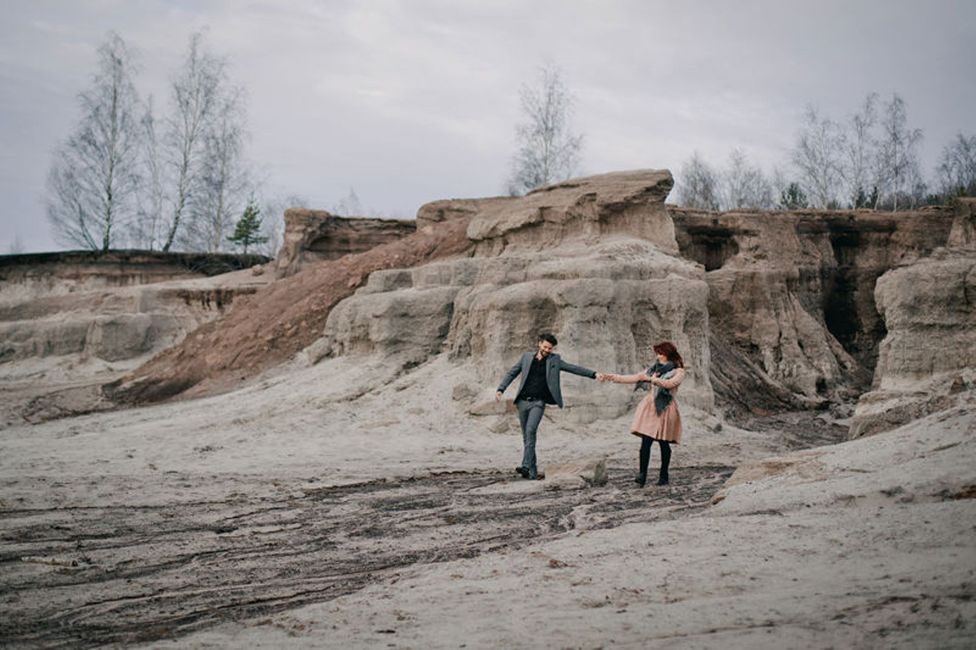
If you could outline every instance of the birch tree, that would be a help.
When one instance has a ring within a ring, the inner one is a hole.
[[[139,99],[133,80],[135,66],[132,54],[121,37],[111,32],[107,40],[97,51],[97,70],[90,87],[79,95],[81,118],[74,133],[57,148],[48,179],[47,215],[56,239],[63,244],[80,246],[86,249],[108,251],[119,238],[123,227],[133,218],[140,184],[139,162],[140,128],[138,113]]]
[[[899,201],[903,203],[910,202],[913,196],[917,194],[921,178],[917,151],[922,139],[922,130],[907,127],[907,110],[904,100],[897,94],[893,94],[891,99],[885,106],[880,120],[881,136],[878,147],[877,164],[877,175],[883,199],[893,210],[898,211]]]
[[[976,196],[976,134],[968,137],[959,132],[951,143],[944,148],[936,171],[940,191],[945,200],[958,196]]]
[[[241,214],[252,186],[243,155],[245,137],[243,91],[237,87],[224,92],[217,102],[213,119],[209,121],[205,130],[199,175],[190,205],[186,239],[192,248],[215,252],[223,248],[228,234],[233,229],[235,215]]]
[[[724,172],[722,178],[723,201],[725,209],[731,210],[742,209],[768,209],[774,207],[774,199],[772,185],[759,167],[750,164],[744,152],[739,149],[733,149],[730,153],[728,166]]]
[[[707,210],[716,210],[720,209],[718,176],[714,169],[703,160],[696,150],[682,166],[677,185],[677,202],[684,207]]]
[[[876,169],[877,141],[874,132],[877,122],[877,108],[878,94],[872,92],[867,95],[860,110],[851,116],[848,123],[847,135],[843,143],[844,158],[841,172],[845,181],[847,197],[852,208],[876,207],[877,197],[875,174]]]
[[[142,183],[138,198],[136,216],[129,229],[129,238],[132,245],[140,249],[156,250],[161,244],[164,214],[164,178],[160,159],[159,140],[157,131],[158,121],[155,116],[153,96],[148,97],[140,123],[141,139],[140,167]]]
[[[842,168],[841,153],[844,143],[844,136],[838,124],[825,116],[821,116],[813,106],[808,106],[791,155],[791,159],[799,177],[799,182],[814,208],[828,208],[835,204],[837,189],[840,185]]]
[[[332,211],[336,216],[351,217],[358,217],[366,215],[362,204],[354,188],[350,187],[349,192],[346,196],[333,206]]]
[[[172,182],[172,189],[168,204],[168,220],[162,251],[169,251],[184,227],[189,208],[199,188],[208,127],[214,120],[226,76],[224,61],[204,49],[202,34],[196,33],[191,36],[186,57],[182,66],[172,82],[172,113],[166,121],[163,158]]]
[[[570,178],[577,173],[582,145],[582,136],[573,134],[570,123],[574,99],[564,83],[559,69],[551,64],[540,68],[536,86],[524,84],[520,90],[520,103],[523,121],[516,126],[517,151],[512,162],[512,172],[508,187],[511,195],[520,195],[539,187]]]

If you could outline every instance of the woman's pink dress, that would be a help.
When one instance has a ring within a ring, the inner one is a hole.
[[[673,399],[664,411],[659,416],[655,409],[654,398],[658,390],[658,386],[653,386],[646,396],[637,407],[631,427],[631,431],[634,435],[647,437],[676,444],[680,443],[682,427],[680,415],[676,398],[678,387],[686,376],[685,368],[677,368],[671,377],[662,381],[661,386],[671,391]]]

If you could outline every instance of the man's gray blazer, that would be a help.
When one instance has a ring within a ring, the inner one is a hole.
[[[563,404],[560,385],[560,372],[564,371],[593,379],[596,379],[596,372],[587,368],[575,365],[565,361],[557,353],[551,353],[547,356],[545,367],[546,382],[555,404],[562,408]],[[503,393],[519,374],[522,376],[516,398],[526,382],[535,352],[525,352],[520,359],[504,376],[497,390]]]

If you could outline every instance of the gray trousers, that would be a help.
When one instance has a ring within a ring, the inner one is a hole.
[[[544,401],[539,399],[520,399],[515,402],[523,435],[523,453],[522,466],[528,469],[529,477],[534,479],[537,475],[537,464],[535,448],[536,446],[537,430],[543,416],[546,405]]]

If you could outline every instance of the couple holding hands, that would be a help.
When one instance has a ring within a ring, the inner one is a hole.
[[[557,345],[557,338],[549,333],[541,333],[538,338],[537,350],[526,352],[514,366],[506,373],[498,387],[495,398],[499,401],[507,387],[521,374],[521,380],[514,403],[517,410],[523,435],[523,460],[515,471],[526,479],[537,479],[537,467],[535,449],[537,431],[547,404],[563,407],[559,375],[564,371],[588,378],[625,384],[650,383],[653,388],[638,406],[631,425],[631,433],[640,437],[639,472],[635,480],[641,487],[645,486],[652,443],[657,440],[661,451],[661,466],[658,485],[667,485],[672,443],[679,444],[681,435],[681,420],[674,394],[686,375],[682,358],[671,342],[661,342],[653,346],[657,361],[644,372],[628,375],[601,373],[569,363],[552,351]]]

